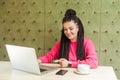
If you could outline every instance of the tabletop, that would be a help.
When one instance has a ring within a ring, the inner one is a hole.
[[[0,80],[117,80],[117,78],[112,67],[110,66],[100,66],[96,69],[90,69],[91,73],[90,71],[90,74],[85,75],[77,74],[73,71],[77,70],[74,68],[62,68],[63,69],[68,70],[68,72],[64,75],[56,75],[55,73],[61,69],[61,68],[57,69],[57,70],[47,73],[48,74],[38,75],[34,74],[21,71],[13,69],[11,66],[10,62],[4,61],[0,61]]]

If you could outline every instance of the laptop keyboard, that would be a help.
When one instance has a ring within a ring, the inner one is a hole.
[[[40,68],[40,72],[46,71],[48,69],[44,69]]]

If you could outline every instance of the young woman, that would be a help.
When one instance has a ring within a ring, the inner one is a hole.
[[[45,63],[49,63],[53,61],[54,60],[58,59],[59,63],[61,66],[62,67],[71,67],[76,68],[78,64],[86,64],[90,65],[91,68],[97,68],[98,64],[98,61],[95,48],[93,42],[91,40],[84,37],[84,30],[83,25],[81,21],[76,15],[76,14],[75,10],[71,9],[68,9],[65,14],[64,19],[63,17],[62,24],[63,28],[62,29],[61,40],[56,43],[56,44],[45,56],[41,57],[38,58],[39,62]]]

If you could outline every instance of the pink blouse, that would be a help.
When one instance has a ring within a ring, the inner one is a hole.
[[[90,65],[91,68],[97,68],[98,66],[98,61],[96,52],[95,47],[93,43],[90,39],[84,38],[84,42],[85,56],[85,60],[80,61],[82,60],[77,60],[76,54],[77,42],[71,42],[70,45],[69,60],[71,63],[72,61],[72,67],[75,68],[76,68],[78,64],[86,64]],[[57,42],[55,46],[51,49],[52,50],[48,52],[45,56],[37,58],[39,59],[44,63],[49,63],[53,61],[54,59],[58,59],[59,54],[60,42],[61,41]]]

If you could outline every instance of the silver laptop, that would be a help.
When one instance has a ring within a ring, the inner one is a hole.
[[[46,72],[50,70],[50,67],[39,65],[36,54],[35,49],[33,48],[20,46],[10,45],[7,44],[5,45],[7,50],[10,61],[13,68],[16,69],[28,72],[37,74],[41,74],[41,72]],[[51,71],[53,69],[52,67]]]

